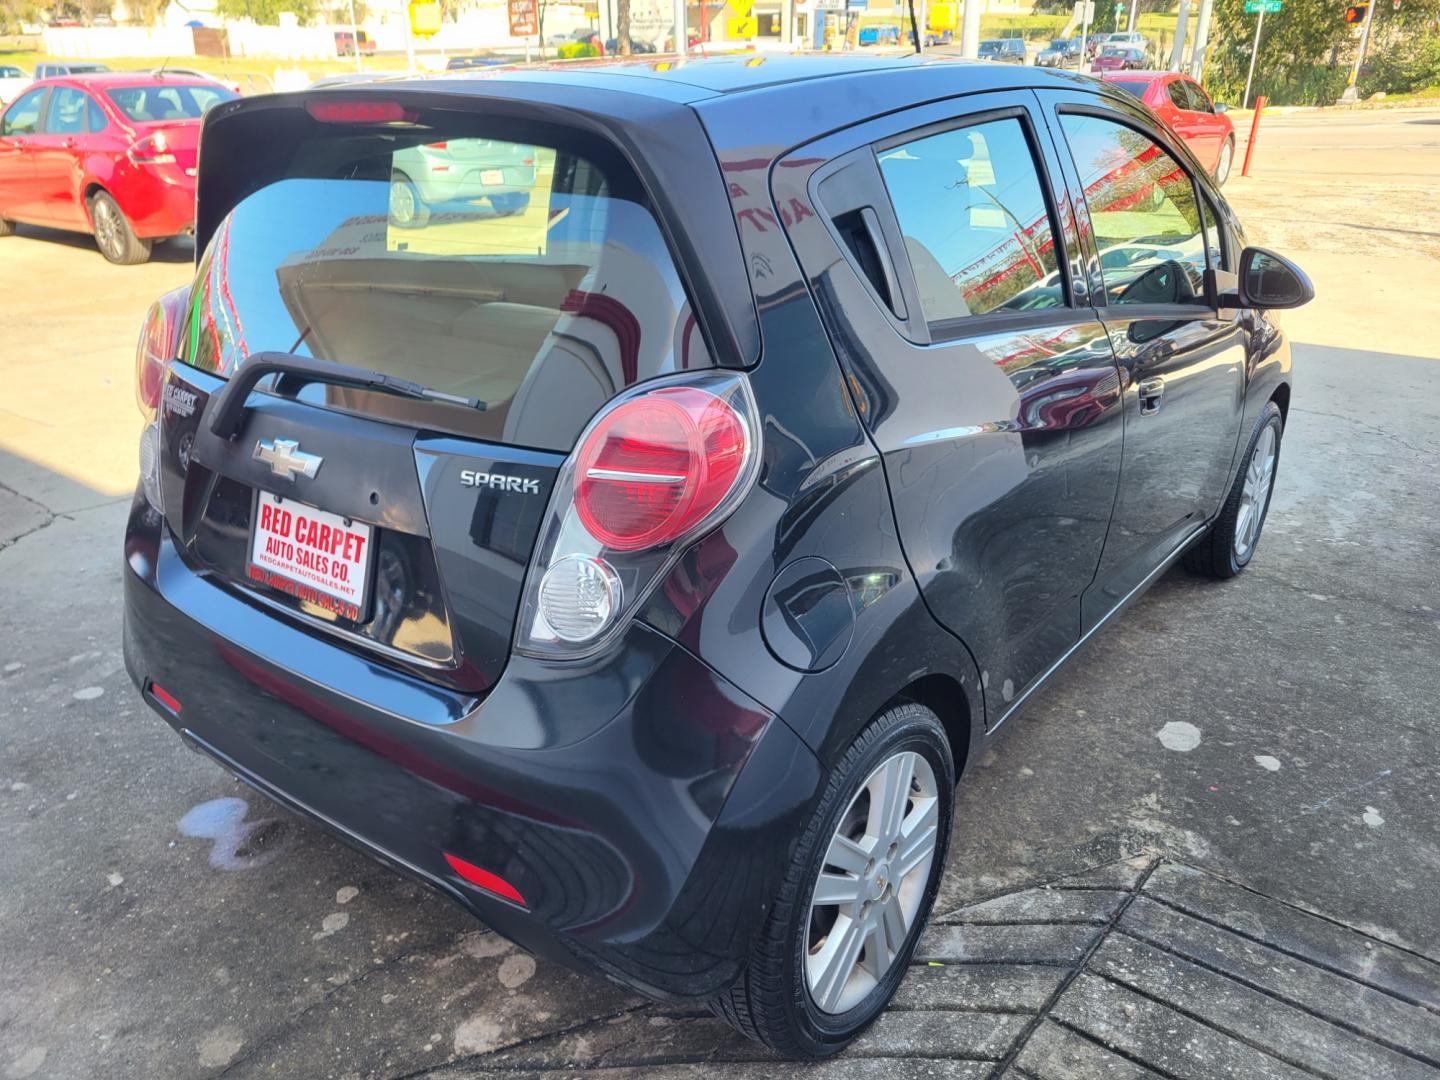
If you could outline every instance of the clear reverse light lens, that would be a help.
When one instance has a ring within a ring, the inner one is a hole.
[[[146,425],[141,436],[139,446],[139,464],[143,490],[150,506],[158,512],[163,513],[160,478],[160,436],[159,421]]]
[[[563,557],[549,568],[542,579],[539,594],[541,616],[556,637],[566,642],[579,643],[592,640],[608,627],[621,605],[621,584],[613,570],[601,559],[579,555]]]

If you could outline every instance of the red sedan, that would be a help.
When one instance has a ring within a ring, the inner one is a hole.
[[[1224,105],[1214,103],[1202,87],[1194,80],[1182,74],[1126,71],[1104,76],[1104,80],[1124,89],[1145,103],[1184,140],[1201,163],[1209,168],[1217,184],[1224,184],[1232,167],[1236,143],[1233,124]]]
[[[196,154],[201,118],[210,106],[237,96],[214,82],[190,76],[111,73],[37,81],[0,115],[0,236],[9,235],[16,221],[94,234],[101,253],[112,263],[131,264],[147,261],[154,241],[188,232],[194,227]]]

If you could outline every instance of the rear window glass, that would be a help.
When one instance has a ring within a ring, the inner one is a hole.
[[[1141,80],[1109,80],[1110,85],[1117,87],[1142,100],[1149,87],[1149,82]]]
[[[126,117],[135,122],[146,123],[200,118],[213,104],[234,99],[236,95],[221,86],[164,85],[127,87],[108,90],[107,95]]]
[[[286,176],[249,195],[222,221],[201,260],[180,359],[226,375],[251,354],[275,350],[394,374],[437,391],[485,402],[483,411],[314,383],[299,390],[301,400],[473,437],[545,449],[568,450],[595,410],[628,385],[680,369],[712,365],[662,233],[632,174],[615,153],[589,140],[577,149],[546,126],[549,139],[531,142],[428,131],[425,136],[341,133],[301,145]]]

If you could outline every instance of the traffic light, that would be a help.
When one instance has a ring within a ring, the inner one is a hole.
[[[1344,19],[1347,24],[1353,24],[1362,22],[1365,17],[1368,4],[1361,4],[1347,7],[1344,14]]]

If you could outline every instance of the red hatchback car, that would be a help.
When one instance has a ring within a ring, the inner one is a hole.
[[[1197,82],[1185,75],[1166,72],[1126,72],[1105,75],[1103,80],[1127,91],[1145,103],[1184,140],[1196,157],[1211,173],[1217,184],[1225,183],[1232,166],[1236,142],[1233,123],[1226,113],[1226,106],[1214,102]]]
[[[17,222],[92,233],[103,255],[114,264],[133,264],[147,261],[154,241],[189,232],[194,226],[197,146],[202,115],[213,105],[237,96],[218,84],[190,76],[110,73],[41,80],[15,99],[0,118],[0,236],[9,235]]]

